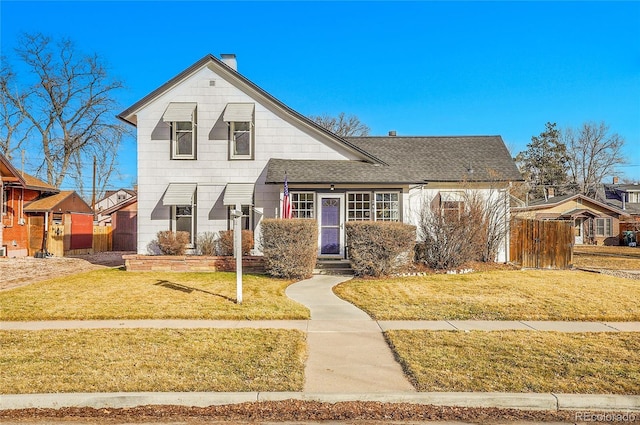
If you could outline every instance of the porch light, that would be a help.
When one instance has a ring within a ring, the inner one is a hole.
[[[331,184],[330,186],[330,190],[333,191],[335,190],[335,188],[334,184]]]

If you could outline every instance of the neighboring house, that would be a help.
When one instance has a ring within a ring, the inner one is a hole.
[[[29,213],[26,211],[26,207],[35,200],[53,195],[60,191],[56,188],[28,174],[19,172],[11,165],[6,157],[0,154],[0,170],[2,170],[2,187],[1,196],[2,216],[0,228],[0,253],[10,257],[17,257],[33,255],[33,251],[28,248],[36,243],[37,235],[42,235],[44,231],[44,223],[37,224],[31,221]],[[43,241],[40,236],[39,243]]]
[[[109,222],[111,227],[112,247],[113,251],[137,251],[137,197],[134,193],[134,196],[128,198],[124,201],[101,211],[101,214],[106,217],[105,222]]]
[[[573,222],[574,226],[575,244],[619,245],[621,240],[620,231],[620,222],[629,218],[629,214],[622,210],[581,194],[569,195],[555,196],[533,202],[523,207],[512,207],[512,212],[515,218],[527,218],[543,220],[565,220]]]
[[[68,251],[73,250],[79,252],[84,251],[88,252],[92,249],[93,235],[93,212],[90,206],[74,191],[62,191],[53,195],[34,200],[23,208],[28,217],[30,230],[29,239],[29,255],[34,255],[39,252],[52,252],[52,248],[49,246],[50,240],[49,232],[53,224],[58,225],[56,230],[63,238],[63,244],[60,252],[54,252],[57,256],[62,256]]]
[[[136,196],[136,191],[135,190],[120,188],[122,189],[106,191],[105,196],[95,203],[95,208],[96,220],[99,225],[106,225],[111,223],[111,214],[106,214],[102,211],[111,210],[119,205],[123,205],[128,200]]]
[[[435,200],[448,209],[462,208],[464,200],[460,191],[469,188],[504,198],[505,212],[509,209],[508,182],[523,180],[500,136],[442,137],[379,137],[343,138],[323,128],[279,101],[237,72],[235,55],[222,55],[222,60],[207,55],[120,114],[119,118],[137,127],[138,173],[138,253],[147,254],[158,231],[171,229],[189,232],[193,248],[199,232],[228,230],[231,226],[231,209],[241,209],[244,214],[243,227],[254,231],[258,248],[261,219],[280,217],[285,178],[290,192],[294,217],[317,218],[319,229],[318,256],[323,257],[345,257],[345,222],[351,220],[378,220],[416,223],[419,211],[425,202],[431,206]],[[499,260],[506,260],[508,244],[506,240]]]
[[[640,221],[640,184],[618,184],[616,179],[614,179],[615,183],[611,184],[603,184],[603,190],[604,194],[603,198],[604,202],[619,209],[628,213],[631,217],[631,221]]]

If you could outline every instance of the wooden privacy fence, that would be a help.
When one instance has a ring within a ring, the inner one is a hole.
[[[511,223],[510,246],[510,262],[525,268],[564,269],[571,267],[574,241],[572,221],[556,221],[526,220],[516,219]]]
[[[48,252],[60,258],[65,255],[84,254],[90,251],[94,253],[99,252],[112,251],[112,230],[111,226],[92,226],[92,244],[91,248],[79,249],[71,249],[71,236],[69,227],[61,224],[54,224],[49,227],[47,246]]]

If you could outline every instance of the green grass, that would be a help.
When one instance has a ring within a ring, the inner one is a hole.
[[[640,394],[640,333],[570,333],[519,331],[484,332],[436,331],[391,331],[386,333],[387,337],[413,383],[419,391],[448,391],[568,393],[591,394]]]
[[[116,269],[105,269],[36,283],[11,290],[0,292],[0,320],[11,321],[52,320],[131,319],[210,319],[231,320],[308,319],[309,313],[307,308],[287,298],[283,291],[293,282],[257,275],[244,275],[243,280],[243,301],[241,305],[236,304],[236,279],[234,273],[196,273],[132,272]]]
[[[519,270],[482,272],[459,275],[430,275],[422,277],[411,277],[370,280],[356,279],[342,284],[334,289],[337,295],[366,311],[377,320],[557,320],[580,321],[640,321],[640,281],[618,278],[599,274],[575,271]]]
[[[303,332],[288,330],[214,329],[196,330],[103,329],[99,330],[1,331],[2,347],[0,354],[0,390],[3,394],[26,393],[89,392],[184,391],[302,391],[304,379],[305,339]]]

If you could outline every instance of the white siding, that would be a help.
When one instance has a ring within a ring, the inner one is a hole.
[[[162,205],[162,197],[169,183],[197,183],[196,198],[196,232],[227,230],[226,209],[222,204],[222,194],[226,183],[255,183],[255,207],[264,213],[254,217],[254,227],[264,217],[275,217],[279,202],[279,188],[275,185],[264,185],[266,165],[270,158],[296,159],[356,159],[347,149],[326,144],[293,125],[265,106],[257,102],[237,87],[222,79],[207,67],[203,67],[179,85],[167,91],[137,113],[138,166],[138,251],[142,254],[148,253],[148,245],[155,239],[157,232],[169,229],[170,207]],[[196,102],[197,129],[196,160],[170,160],[170,126],[161,119],[170,102]],[[223,111],[228,103],[244,103],[255,102],[255,152],[253,160],[229,160],[227,123],[223,122]],[[210,86],[210,80],[215,80],[215,86]]]

